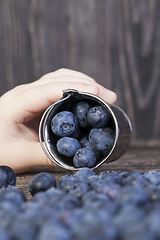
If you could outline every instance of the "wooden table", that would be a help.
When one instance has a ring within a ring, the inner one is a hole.
[[[116,172],[129,171],[138,170],[144,172],[151,170],[156,170],[160,171],[160,140],[153,140],[151,141],[139,141],[133,142],[127,152],[121,158],[116,161],[109,163],[105,163],[95,170],[97,174],[102,171],[111,170],[118,171]],[[31,179],[32,179],[34,175],[40,172],[46,171],[52,174],[56,179],[57,180],[62,176],[66,174],[74,174],[72,173],[74,172],[65,170],[59,167],[46,167],[40,168],[34,168],[28,172],[27,172],[23,174],[17,175],[17,182],[16,187],[19,189],[23,190],[28,200],[32,199],[32,198],[29,192],[29,183]]]

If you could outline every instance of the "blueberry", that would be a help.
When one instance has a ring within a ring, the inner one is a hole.
[[[143,209],[138,208],[133,205],[129,204],[124,204],[118,213],[115,215],[114,220],[115,225],[119,228],[121,235],[120,234],[120,239],[125,239],[144,240],[155,240],[155,239],[152,234],[152,236],[151,237],[149,230],[148,232],[149,227],[150,226],[146,224],[146,219],[147,219],[142,210]]]
[[[96,173],[92,170],[89,168],[85,167],[81,169],[74,174],[75,177],[79,178],[86,179],[91,176],[96,175]]]
[[[95,154],[96,158],[96,160],[100,160],[102,157],[102,153],[93,146],[89,140],[83,143],[83,148],[88,148],[92,150]]]
[[[130,204],[141,207],[143,206],[143,207],[147,204],[148,204],[150,199],[149,198],[149,192],[144,188],[140,186],[134,185],[127,185],[129,186],[124,186],[121,191],[117,197],[116,201],[119,203],[124,204],[130,203]]]
[[[93,146],[98,150],[102,152],[104,156],[105,155],[109,155],[108,154],[111,150],[113,146],[115,137],[114,131],[111,128],[107,127],[105,128],[94,128],[90,131],[89,136],[89,140],[92,145]]]
[[[88,205],[89,208],[89,204],[90,205],[97,201],[97,202],[100,201],[105,202],[105,205],[107,201],[108,203],[109,199],[108,196],[106,194],[98,193],[92,190],[93,191],[90,191],[83,195],[83,196],[82,200],[83,204]]]
[[[91,126],[97,128],[101,128],[106,126],[109,121],[110,117],[110,115],[106,108],[102,106],[95,106],[91,108],[88,113],[87,116],[88,121]]]
[[[68,194],[62,198],[57,202],[56,207],[57,208],[60,210],[73,210],[73,209],[81,207],[81,202],[75,195],[71,194]]]
[[[155,170],[151,170],[153,171],[149,171],[145,173],[144,172],[144,177],[146,177],[151,183],[156,185],[160,185],[160,172]]]
[[[80,148],[81,148],[81,146],[78,140],[74,138],[68,137],[62,137],[64,138],[60,138],[57,143],[57,149],[60,154],[70,157],[73,157],[76,151]]]
[[[88,138],[89,133],[85,131],[85,133],[83,133],[79,141],[82,147],[84,147],[84,144],[89,141]]]
[[[101,179],[105,181],[106,183],[110,183],[121,184],[121,178],[117,172],[115,171],[104,171],[100,173],[99,176],[100,181]]]
[[[74,134],[78,131],[78,126],[79,126],[78,122],[78,118],[71,112],[67,111],[63,111],[58,113],[52,118],[51,123],[51,128],[53,132],[54,133],[58,136],[61,137],[70,136]]]
[[[127,185],[135,185],[142,186],[146,187],[150,185],[150,181],[142,174],[138,172],[133,172],[125,179],[124,184]]]
[[[79,102],[75,104],[72,111],[77,117],[79,121],[81,127],[85,128],[89,128],[91,127],[89,123],[88,122],[87,118],[87,114],[89,110],[92,107],[86,102]]]
[[[71,234],[69,230],[70,229],[65,228],[62,224],[58,223],[58,221],[56,221],[53,223],[54,222],[44,223],[37,235],[37,240],[54,240],[52,239],[59,240],[70,240],[72,239]]]
[[[19,206],[26,201],[26,197],[24,193],[22,193],[24,192],[20,190],[13,186],[9,186],[6,188],[1,188],[0,193],[0,201],[11,201]]]
[[[8,187],[6,186],[11,185],[15,186],[16,182],[16,176],[13,170],[8,166],[0,166],[0,188],[3,187]]]
[[[77,150],[74,156],[73,161],[73,162],[76,167],[93,167],[96,161],[96,156],[92,149],[86,148],[82,148],[78,150]]]
[[[44,204],[44,205],[48,203],[51,199],[54,199],[60,196],[61,197],[63,197],[65,195],[64,191],[63,191],[60,189],[54,188],[56,187],[52,187],[50,188],[44,192],[42,190],[41,192],[37,192],[34,196],[33,201],[35,201],[37,203]]]
[[[4,228],[0,227],[0,239],[5,240],[14,240],[10,233]]]
[[[88,215],[90,214],[85,213],[87,220],[88,218],[91,220],[86,223],[85,221],[80,224],[74,228],[73,229],[73,239],[78,240],[86,240],[90,239],[95,240],[107,240],[105,239],[114,240],[119,240],[119,232],[117,228],[111,221],[104,221],[100,223],[96,216],[94,214],[90,213],[91,216]]]
[[[155,234],[157,238],[155,239],[159,239],[160,237],[160,229],[159,225],[160,221],[160,212],[159,208],[157,209],[153,209],[153,210],[149,215],[147,219],[148,226],[150,226],[150,231]]]
[[[75,176],[69,175],[64,175],[66,176],[62,176],[57,183],[57,188],[60,189],[64,190],[67,193],[74,195],[79,198],[81,198],[86,192],[90,190],[90,188],[85,180],[81,178],[76,178]]]
[[[36,174],[32,179],[30,182],[29,186],[29,190],[32,196],[36,193],[40,191],[45,191],[50,188],[53,187],[55,187],[56,183],[56,181],[54,177],[50,174],[45,172],[41,172],[43,173]]]

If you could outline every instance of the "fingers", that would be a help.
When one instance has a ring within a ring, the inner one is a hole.
[[[100,97],[106,102],[110,105],[111,105],[116,101],[117,97],[116,93],[115,93],[112,91],[108,89],[107,89],[104,87],[100,85],[99,86],[99,92],[98,96]]]
[[[22,117],[23,115],[24,122],[29,120],[38,113],[43,111],[47,109],[50,105],[58,100],[62,97],[62,90],[67,88],[71,88],[76,89],[79,91],[85,91],[90,92],[96,95],[98,95],[99,91],[99,88],[95,86],[89,85],[85,83],[61,82],[62,83],[56,82],[58,83],[50,83],[43,85],[38,86],[27,90],[20,93],[19,94],[15,100],[14,105],[14,110],[11,109],[10,113],[13,119],[13,115],[16,116],[16,122],[21,122]]]
[[[75,89],[79,91],[91,93],[100,97],[110,104],[111,104],[115,101],[115,97],[116,95],[108,90],[97,84],[98,85],[90,85],[83,82],[70,82],[66,81],[68,82],[59,82],[49,83],[44,85],[40,85],[26,90],[21,92],[18,96],[16,100],[14,109],[14,113],[17,117],[19,116],[21,117],[23,112],[23,117],[25,121],[26,121],[30,120],[33,115],[43,111],[47,109],[50,105],[58,100],[62,97],[62,90],[65,89]]]
[[[76,71],[68,69],[63,68],[61,69],[60,69],[54,72],[48,73],[41,77],[40,80],[41,81],[45,81],[45,79],[49,78],[60,77],[62,76],[63,77],[64,75],[63,82],[66,76],[67,76],[71,77],[84,79],[89,81],[96,82],[94,79],[87,75],[81,72]]]

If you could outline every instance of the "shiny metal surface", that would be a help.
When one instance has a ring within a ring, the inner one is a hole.
[[[61,155],[57,152],[56,147],[57,137],[52,133],[50,125],[51,125],[51,121],[54,115],[61,111],[70,110],[75,103],[79,101],[85,101],[89,102],[93,106],[98,105],[98,104],[103,106],[107,108],[110,113],[111,117],[111,125],[115,132],[115,140],[112,148],[110,152],[107,156],[96,162],[92,169],[96,168],[105,162],[109,162],[114,161],[121,157],[126,151],[131,141],[132,131],[132,127],[129,119],[125,112],[121,109],[115,105],[110,106],[102,99],[92,94],[85,92],[79,92],[73,89],[68,89],[63,91],[63,97],[58,101],[50,106],[45,112],[42,117],[39,128],[39,137],[42,148],[45,153],[50,160],[57,165],[63,168],[71,170],[78,170],[81,168],[76,168],[73,164],[72,159]]]

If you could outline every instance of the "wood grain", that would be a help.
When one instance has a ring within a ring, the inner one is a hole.
[[[38,79],[44,74],[55,70],[59,68],[64,67],[84,72],[92,77],[102,85],[115,91],[118,95],[117,104],[130,116],[134,131],[134,139],[156,139],[160,138],[160,44],[160,0],[138,0],[103,0],[99,1],[93,0],[70,1],[48,0],[0,0],[0,95],[19,84],[28,83]]]

